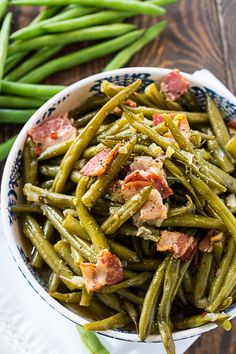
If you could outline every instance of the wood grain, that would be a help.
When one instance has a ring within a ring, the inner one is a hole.
[[[184,71],[191,73],[196,70],[205,68],[211,71],[236,94],[236,47],[235,43],[236,31],[236,23],[235,19],[236,11],[236,0],[180,0],[178,4],[169,6],[168,11],[168,16],[169,26],[159,38],[148,45],[130,61],[129,66],[151,66],[156,67],[179,68]],[[191,354],[236,354],[236,319],[232,322],[233,328],[231,332],[225,333],[220,328],[203,335],[186,353]],[[106,63],[110,60],[112,55],[55,75],[44,81],[47,83],[51,83],[68,85],[75,81],[95,73],[100,72]],[[20,8],[14,8],[14,29],[24,26],[37,14],[37,8],[25,7]],[[3,125],[0,130],[0,140],[2,141],[19,131],[20,127],[9,125]],[[130,21],[135,23],[140,27],[146,27],[160,20],[159,19],[140,16]],[[74,45],[73,48],[79,49],[83,45]]]

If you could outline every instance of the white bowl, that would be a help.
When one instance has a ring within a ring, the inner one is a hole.
[[[89,322],[73,312],[49,296],[42,282],[35,271],[31,268],[27,261],[25,254],[26,250],[24,242],[18,223],[17,216],[10,211],[10,207],[15,204],[21,197],[19,188],[22,177],[22,151],[28,130],[41,122],[46,118],[55,116],[62,113],[72,110],[90,96],[98,94],[101,81],[105,79],[117,84],[125,86],[139,78],[142,79],[142,88],[154,81],[158,83],[170,70],[158,68],[142,67],[137,68],[126,68],[98,74],[91,76],[76,83],[68,87],[52,98],[39,109],[34,114],[24,126],[18,136],[11,150],[6,163],[2,180],[1,191],[2,220],[4,229],[4,233],[15,262],[23,276],[43,300],[62,315],[77,324],[82,325]],[[220,95],[214,87],[204,87],[196,80],[191,75],[183,74],[190,82],[192,88],[198,98],[200,103],[204,105],[205,99],[204,95],[206,92],[213,97],[219,108],[226,112],[230,119],[236,111],[236,106]],[[204,333],[217,327],[212,323],[196,328],[180,331],[173,334],[174,340],[179,340],[189,338]],[[111,330],[100,333],[106,336],[123,340],[138,342],[139,338],[136,334],[124,332],[120,330]],[[147,338],[147,342],[161,342],[160,335],[152,335]],[[236,316],[236,303],[226,311],[232,318]]]

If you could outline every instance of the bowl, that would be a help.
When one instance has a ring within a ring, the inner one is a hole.
[[[28,130],[46,119],[74,109],[80,105],[83,101],[90,96],[99,94],[99,89],[101,82],[105,79],[116,84],[126,86],[138,79],[142,79],[142,89],[153,82],[159,83],[161,80],[170,70],[166,69],[146,67],[139,67],[137,68],[126,68],[98,74],[89,77],[75,83],[65,89],[53,97],[34,113],[22,129],[15,142],[7,159],[2,179],[1,192],[2,221],[5,235],[12,255],[19,270],[32,288],[36,291],[41,298],[56,311],[69,320],[80,325],[84,325],[88,321],[64,306],[48,295],[45,285],[38,275],[30,266],[27,260],[27,249],[24,238],[22,236],[16,214],[10,212],[10,207],[18,202],[21,198],[20,187],[22,180],[22,151]],[[191,75],[182,73],[190,82],[191,88],[197,97],[201,105],[205,105],[205,93],[209,94],[215,101],[220,109],[226,112],[229,119],[236,113],[236,106],[220,94],[218,87],[211,86],[206,87],[197,80]],[[218,327],[212,323],[196,328],[180,331],[173,333],[174,340],[186,339],[203,333]],[[101,333],[106,336],[126,341],[136,342],[140,341],[137,335],[119,330],[109,330]],[[161,342],[160,335],[152,335],[147,338],[147,342]],[[232,318],[236,316],[236,303],[226,311]]]

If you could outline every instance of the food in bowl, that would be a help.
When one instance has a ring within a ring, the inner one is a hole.
[[[50,295],[83,316],[95,320],[83,326],[88,330],[103,330],[117,328],[138,332],[142,341],[150,334],[160,332],[167,352],[174,352],[171,329],[178,330],[199,326],[213,321],[226,329],[230,327],[227,314],[223,313],[235,299],[235,252],[236,220],[232,214],[235,210],[236,181],[233,176],[235,163],[231,149],[235,131],[235,120],[225,124],[221,113],[211,98],[207,97],[207,111],[203,111],[185,78],[176,70],[164,77],[159,87],[153,83],[149,84],[143,92],[139,92],[140,79],[125,88],[103,80],[101,87],[102,96],[91,98],[76,110],[48,120],[29,130],[23,153],[24,171],[24,184],[22,190],[26,199],[25,204],[13,205],[12,210],[20,214],[22,230],[34,247],[31,263],[47,281]]]

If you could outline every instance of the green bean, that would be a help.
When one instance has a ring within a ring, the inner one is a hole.
[[[102,106],[108,102],[108,100],[106,97],[100,96],[91,96],[86,99],[86,100],[82,102],[81,106],[77,107],[74,111],[71,112],[76,116],[72,117],[75,118],[80,119],[80,115],[82,115],[101,108]]]
[[[33,204],[16,204],[11,207],[11,211],[15,213],[31,213],[42,214],[42,213],[41,209],[37,206]]]
[[[112,162],[108,167],[104,174],[101,175],[85,194],[82,198],[83,203],[90,209],[96,202],[105,192],[107,188],[117,175],[123,166],[129,158],[137,141],[137,137],[135,135],[132,139],[119,149],[119,151],[117,155]],[[110,99],[113,100],[114,98]]]
[[[129,107],[129,110],[136,114],[143,113],[145,117],[150,118],[152,118],[153,114],[176,114],[176,111],[172,111],[156,109],[148,107],[139,106],[137,107]],[[186,117],[190,125],[199,125],[203,124],[208,123],[209,119],[209,118],[207,113],[203,113],[187,112],[180,111],[177,113],[183,113]]]
[[[93,294],[94,293],[88,293],[85,287],[82,290],[82,294],[80,304],[80,306],[85,306],[85,307],[90,305]]]
[[[218,167],[213,164],[212,164],[207,161],[205,161],[205,165],[213,172],[221,179],[221,183],[232,193],[236,193],[236,179],[229,174],[225,172]]]
[[[207,202],[219,216],[234,239],[236,242],[236,220],[234,216],[226,206],[222,200],[215,194],[207,184],[199,179],[192,175],[190,178],[192,184],[197,192],[204,197]]]
[[[143,188],[140,192],[136,194],[132,197],[113,214],[112,214],[105,220],[101,226],[101,229],[105,234],[110,235],[117,231],[117,229],[136,213],[142,206],[147,200],[150,194],[152,187],[148,186]]]
[[[41,209],[43,210],[45,216],[50,220],[57,231],[61,234],[62,238],[63,239],[64,239],[73,247],[87,259],[91,261],[92,262],[96,262],[96,256],[94,252],[91,248],[90,244],[69,232],[62,226],[63,219],[60,213],[53,208],[49,206],[45,205],[41,205]]]
[[[121,260],[126,261],[132,263],[137,263],[139,260],[136,253],[123,245],[114,241],[115,240],[108,240],[108,243],[110,247],[112,253],[116,254]]]
[[[55,292],[51,292],[48,294],[57,300],[64,302],[67,304],[79,304],[81,299],[81,292],[77,292],[63,293]]]
[[[230,139],[229,133],[225,123],[222,117],[220,112],[215,103],[210,97],[211,96],[207,96],[207,108],[210,122],[215,135],[217,139],[221,142],[224,147],[228,142]]]
[[[25,60],[20,64],[13,70],[5,76],[4,75],[4,80],[13,81],[17,80],[21,81],[21,78],[32,70],[38,67],[43,63],[56,54],[64,47],[62,45],[58,45],[56,46],[51,47],[53,48],[45,47],[44,47]],[[38,42],[34,40],[36,43]],[[53,42],[56,43],[58,42]]]
[[[224,230],[225,228],[224,224],[218,219],[210,218],[206,216],[198,215],[184,215],[184,217],[180,216],[171,217],[166,219],[162,222],[161,227],[194,227],[210,229],[219,229]]]
[[[53,184],[53,179],[49,179],[51,180],[47,180],[42,183],[41,183],[40,187],[44,189],[51,189],[51,188]]]
[[[100,8],[109,8],[118,10],[126,12],[130,11],[136,14],[145,14],[150,16],[163,15],[166,13],[166,10],[157,5],[150,3],[146,2],[144,3],[134,0],[132,2],[128,2],[128,4],[126,0],[113,0],[112,3],[108,0],[101,0],[98,2],[94,0],[14,0],[10,3],[13,5],[44,5],[51,6],[60,5],[75,4],[89,6],[94,6]]]
[[[138,328],[138,321],[139,315],[137,310],[134,304],[131,302],[127,300],[125,300],[124,303],[124,308],[125,312],[129,315],[130,318],[133,322],[137,331]]]
[[[81,339],[83,343],[91,354],[95,354],[93,353],[100,354],[110,354],[107,349],[103,346],[96,334],[91,332],[87,332],[80,326],[78,325],[76,326],[79,333]]]
[[[52,292],[52,293],[56,292],[61,283],[61,282],[59,278],[56,273],[55,273],[52,271],[49,278],[48,285],[48,289],[49,293]]]
[[[17,53],[12,56],[8,56],[5,61],[4,72],[4,76],[8,74],[8,72],[12,69],[26,57],[28,55],[25,53]]]
[[[173,296],[178,279],[179,272],[180,266],[180,260],[178,260],[173,257],[171,257],[168,264],[166,269],[164,282],[163,293],[159,307],[158,312],[158,316],[157,318],[159,330],[164,346],[168,354],[175,353],[175,346],[173,340],[171,331],[170,316],[170,312],[171,304],[173,300]]]
[[[0,108],[21,108],[25,109],[34,108],[38,108],[42,106],[45,103],[45,99],[39,98],[24,98],[12,96],[0,96]]]
[[[23,152],[23,165],[24,179],[24,183],[30,184],[31,183],[35,185],[38,184],[38,164],[33,145],[32,140],[29,136],[25,143],[25,144]]]
[[[190,270],[187,270],[184,275],[183,280],[183,284],[184,292],[187,294],[191,294],[193,290],[193,284],[190,272],[188,271]]]
[[[17,136],[14,136],[12,137],[6,141],[4,143],[0,144],[0,161],[1,161],[7,158],[8,155],[15,141]]]
[[[226,150],[235,158],[236,158],[236,138],[234,135],[227,143],[225,146]]]
[[[101,293],[113,293],[119,290],[124,289],[131,287],[137,287],[144,283],[149,279],[150,279],[151,275],[149,272],[143,272],[139,274],[125,280],[113,285],[108,285],[104,286],[101,290]]]
[[[187,298],[186,300],[185,294],[183,289],[183,285],[181,283],[179,287],[178,286],[177,297],[182,303],[183,304],[186,306],[188,305]]]
[[[22,110],[4,109],[0,109],[0,123],[17,124],[21,124],[27,122],[28,119],[34,114],[35,110]]]
[[[100,110],[77,137],[70,147],[63,159],[61,164],[60,169],[54,181],[53,187],[54,191],[58,192],[62,191],[67,181],[67,179],[71,171],[76,160],[81,156],[91,140],[93,139],[103,121],[111,111],[121,103],[140,86],[140,80],[138,80],[129,86],[121,92],[119,93],[103,106]]]
[[[195,205],[193,203],[191,198],[187,195],[186,196],[187,200],[187,205],[185,206],[174,208],[170,208],[168,211],[168,218],[175,217],[185,214],[191,214],[195,213],[196,209]]]
[[[111,316],[111,317],[103,319],[103,320],[91,322],[84,325],[83,328],[87,331],[100,331],[117,328],[124,327],[124,325],[130,322],[130,318],[127,314],[123,312],[120,312],[116,314]]]
[[[75,120],[73,125],[77,128],[79,128],[83,127],[90,122],[93,117],[94,119],[94,117],[98,112],[98,108],[97,110],[90,112],[80,117],[76,118],[76,116],[76,112],[75,115],[72,111],[71,116],[73,118],[75,118],[77,119]]]
[[[29,216],[24,216],[22,220],[23,228],[24,233],[30,240],[36,248],[44,260],[48,265],[58,276],[68,287],[68,281],[73,278],[73,273],[57,255],[52,246],[44,237],[41,229],[36,220]],[[72,290],[77,287],[74,283],[69,286]]]
[[[63,89],[66,87],[64,86],[58,86],[42,85],[22,84],[24,83],[13,82],[2,80],[2,91],[6,94],[14,95],[18,95],[24,97],[50,97],[58,93]],[[11,115],[11,112],[7,113]]]
[[[151,41],[155,39],[164,29],[166,26],[167,22],[165,21],[161,21],[161,22],[154,25],[148,28],[140,39],[139,39],[134,43],[125,48],[118,53],[106,66],[103,71],[107,71],[117,69],[126,65],[128,61],[132,58],[132,56],[140,50],[147,44]]]
[[[139,334],[140,340],[144,341],[149,334],[154,319],[157,306],[159,300],[161,295],[163,283],[164,281],[165,271],[168,263],[171,257],[166,257],[166,259],[159,265],[146,293],[143,304],[142,309],[140,316],[139,323]]]
[[[203,253],[201,256],[200,262],[197,273],[196,278],[196,282],[194,290],[194,302],[196,307],[201,307],[199,303],[205,296],[207,291],[207,288],[209,281],[210,274],[212,269],[213,261],[213,254],[211,253]]]
[[[72,143],[71,139],[66,141],[64,141],[55,145],[50,146],[44,150],[43,151],[38,158],[39,161],[41,161],[53,158],[59,156],[64,155],[69,148],[69,147]]]
[[[127,224],[123,224],[119,230],[119,232],[121,235],[137,237],[143,238],[143,239],[155,242],[158,242],[160,238],[159,233],[159,231],[153,228],[148,227],[150,228],[145,227],[137,229],[133,226]]]
[[[76,199],[77,197],[76,205],[76,209],[81,223],[83,228],[87,232],[91,239],[93,245],[97,253],[105,249],[109,249],[109,246],[105,236],[96,221],[89,213],[86,207],[83,203],[81,199],[85,192],[87,188],[89,177],[85,176],[83,176],[80,180],[77,187],[76,192]]]
[[[144,298],[141,297],[134,294],[130,291],[126,289],[120,289],[122,290],[118,290],[117,293],[121,296],[119,297],[127,299],[136,304],[141,305],[143,304]]]
[[[220,289],[221,289],[228,271],[229,271],[231,262],[235,253],[236,247],[235,242],[231,237],[228,241],[228,242],[225,254],[221,260],[220,264],[216,272],[216,274],[214,278],[210,288],[209,299],[210,304],[212,304],[215,299],[220,291]]]
[[[154,82],[146,87],[144,93],[145,91],[146,96],[150,99],[155,106],[161,109],[165,109],[166,108],[166,104],[165,99],[163,95],[157,88],[156,84]]]
[[[64,220],[62,224],[66,229],[74,233],[83,239],[87,241],[90,241],[90,237],[89,236],[82,226],[79,220],[75,218],[71,215],[69,214]]]
[[[213,312],[220,307],[220,306],[226,298],[230,295],[236,284],[236,256],[234,255],[228,271],[226,274],[224,281],[219,291],[214,300],[207,309],[209,312]]]
[[[75,208],[76,200],[74,196],[56,193],[41,188],[33,185],[29,183],[24,184],[23,192],[25,196],[26,196],[28,201],[33,202],[38,202],[42,200],[59,208]]]
[[[173,321],[174,329],[177,330],[184,330],[190,328],[195,328],[211,322],[223,321],[227,319],[228,319],[228,315],[227,315],[223,313],[208,313],[204,312],[203,314],[190,317],[178,320]]]
[[[12,14],[10,13],[8,13],[4,19],[2,25],[0,35],[1,39],[0,44],[0,81],[1,79],[2,80],[4,72],[4,67],[7,55],[9,38],[10,31],[12,18]],[[0,82],[0,92],[1,90],[1,81]]]
[[[94,145],[87,148],[84,152],[82,157],[86,159],[90,159],[104,149],[104,145],[102,144],[97,144],[99,145]]]
[[[192,259],[189,260],[182,263],[184,264],[180,265],[180,268],[177,283],[176,281],[176,285],[172,295],[172,300],[173,302],[175,298],[178,292],[178,291],[182,285],[183,279],[186,273],[187,272],[192,261]]]
[[[102,294],[98,292],[97,295],[100,301],[112,309],[118,311],[118,312],[122,311],[121,305],[118,296],[115,294]]]
[[[71,250],[70,246],[66,241],[62,240],[59,240],[54,246],[55,251],[58,253],[58,254],[73,271],[75,274],[80,275],[81,275],[81,272],[79,267],[75,264],[73,259],[71,255]]]
[[[62,56],[49,62],[34,70],[30,73],[24,76],[21,80],[21,82],[38,83],[52,74],[62,70],[68,69],[98,58],[103,57],[114,52],[135,41],[143,32],[143,30],[136,30],[126,34],[125,34],[117,38],[106,41],[92,46],[87,48],[81,49],[76,52]]]
[[[160,260],[158,259],[148,259],[142,258],[142,261],[137,262],[133,264],[129,264],[128,262],[127,269],[137,271],[148,271],[155,272],[160,264]]]
[[[28,26],[31,26],[36,24],[42,21],[52,17],[53,16],[58,13],[61,9],[60,7],[47,7],[43,9],[39,12],[39,13],[31,22]]]
[[[2,19],[6,10],[8,4],[8,0],[2,0],[0,4],[0,20]]]
[[[52,22],[63,21],[68,19],[75,18],[86,15],[90,13],[93,13],[97,11],[95,8],[89,8],[77,6],[75,7],[70,9],[50,18],[33,25],[24,27],[18,30],[12,34],[10,38],[16,40],[20,39],[21,40],[25,40],[36,37],[42,34],[44,34],[45,30],[42,26]]]
[[[200,112],[201,110],[200,106],[199,105],[198,101],[194,93],[193,94],[190,88],[189,90],[184,93],[177,101],[179,103],[185,107],[189,110],[195,112]]]
[[[35,249],[32,254],[31,262],[31,266],[34,268],[42,268],[43,263],[44,263],[43,259],[37,250]],[[54,233],[54,228],[50,221],[48,220],[47,219],[43,226],[43,229],[42,229],[44,237],[49,241],[50,241]],[[43,211],[40,208],[41,212]]]
[[[217,266],[218,268],[220,263],[220,262],[222,258],[222,256],[224,249],[224,245],[222,241],[216,241],[218,242],[214,242],[213,247],[213,254],[215,262]]]

